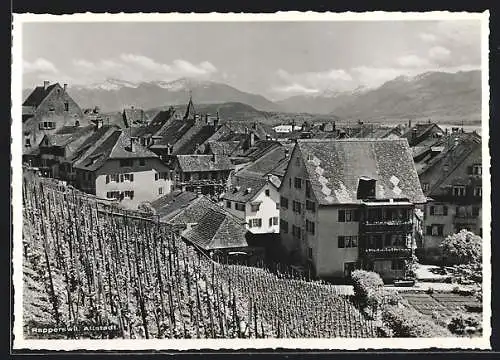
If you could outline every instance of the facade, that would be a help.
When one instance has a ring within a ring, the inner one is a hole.
[[[440,262],[442,258],[439,245],[446,236],[456,233],[465,228],[482,237],[482,174],[481,137],[474,133],[456,133],[448,136],[443,143],[440,153],[421,165],[419,176],[423,191],[428,196],[429,200],[424,209],[423,233],[423,243],[418,255],[422,261],[431,262]]]
[[[254,234],[279,233],[279,194],[277,186],[269,179],[265,177],[256,178],[238,174],[231,178],[232,184],[222,197],[223,205],[229,212],[245,220],[246,226],[249,231]]]
[[[386,280],[403,277],[405,261],[411,259],[413,243],[413,213],[415,204],[426,202],[421,189],[407,140],[355,139],[338,140],[297,140],[280,187],[280,233],[283,245],[296,261],[313,268],[317,276],[325,278],[347,278],[355,267],[377,271]]]
[[[159,157],[147,149],[138,144],[136,139],[129,137],[124,130],[114,130],[106,132],[81,154],[73,166],[76,172],[75,185],[82,190],[102,198],[118,200],[123,207],[134,209],[143,203],[152,201],[171,191],[172,187],[171,175],[168,167],[162,163]]]
[[[173,163],[173,171],[175,182],[175,187],[184,191],[191,191],[207,195],[217,195],[223,192],[230,174],[234,167],[227,156],[207,155],[177,155]]]
[[[90,124],[84,117],[81,109],[78,105],[67,92],[67,85],[62,86],[58,83],[50,85],[49,81],[44,81],[43,86],[36,87],[26,99],[23,103],[22,115],[23,125],[23,160],[35,166],[38,159],[38,146],[45,135],[50,135],[55,133],[64,126],[85,126]]]

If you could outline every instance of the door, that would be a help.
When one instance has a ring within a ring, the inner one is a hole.
[[[345,278],[349,278],[351,277],[351,273],[355,270],[356,266],[356,262],[345,262],[344,265],[344,276]]]

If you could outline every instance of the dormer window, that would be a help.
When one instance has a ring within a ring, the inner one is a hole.
[[[375,198],[376,192],[376,180],[365,176],[364,176],[359,179],[359,180],[357,192],[357,198],[360,199],[371,199]]]
[[[453,186],[453,196],[459,196],[461,197],[466,195],[466,191],[465,186]]]
[[[473,175],[482,175],[482,166],[479,164],[477,164],[473,166],[472,171]]]

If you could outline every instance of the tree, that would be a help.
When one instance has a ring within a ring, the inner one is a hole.
[[[456,234],[450,235],[440,244],[442,249],[444,258],[448,261],[457,264],[474,264],[481,263],[482,259],[482,238],[465,229]]]

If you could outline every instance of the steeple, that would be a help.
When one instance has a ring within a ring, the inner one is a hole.
[[[195,117],[195,112],[194,105],[192,99],[192,93],[190,90],[190,96],[186,111],[186,112],[183,119],[185,120],[190,119],[194,119]]]

